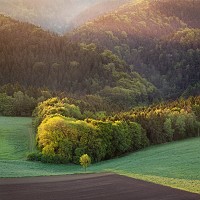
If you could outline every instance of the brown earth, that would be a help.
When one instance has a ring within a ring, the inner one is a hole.
[[[85,174],[83,175],[73,175],[59,176],[45,177],[23,178],[11,178],[6,179],[4,178],[0,179],[0,200],[84,200],[88,199],[95,200],[152,200],[200,200],[200,195],[187,192],[176,189],[171,188],[146,182],[114,174]]]

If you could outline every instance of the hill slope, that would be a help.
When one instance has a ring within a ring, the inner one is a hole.
[[[155,89],[154,84],[158,89],[164,99],[176,98],[182,95],[187,96],[200,94],[200,55],[199,57],[200,40],[199,21],[200,15],[198,11],[200,7],[200,2],[195,0],[177,1],[168,0],[160,1],[134,0],[116,9],[117,10],[84,25],[75,31],[70,36],[70,41],[64,37],[60,37],[46,32],[37,27],[22,23],[17,22],[5,17],[1,16],[1,47],[4,51],[0,54],[1,58],[1,79],[0,84],[14,83],[18,82],[23,85],[40,87],[45,86],[53,90],[59,90],[80,95],[91,94],[95,93],[113,102],[118,101],[120,105],[128,107],[138,104],[140,101],[144,102],[148,102],[154,99]],[[136,70],[143,78],[143,79],[135,73]],[[112,51],[105,51],[102,49],[108,49]]]
[[[114,102],[119,105],[127,107],[132,106],[140,102],[148,102],[152,100],[156,93],[156,88],[138,74],[134,72],[131,72],[127,64],[109,51],[105,51],[99,48],[94,44],[89,44],[89,45],[70,42],[67,38],[57,36],[48,32],[46,32],[36,26],[16,21],[1,15],[0,20],[1,27],[0,32],[0,48],[2,51],[0,54],[0,84],[2,85],[10,83],[18,83],[26,87],[30,86],[37,87],[46,87],[57,92],[58,90],[68,92],[69,94],[78,95],[97,94],[106,99],[110,102]]]
[[[124,4],[130,1],[131,0],[105,0],[107,1],[100,2],[96,4],[95,4],[88,8],[83,11],[73,19],[71,21],[71,29],[78,27],[82,25],[87,22],[91,21],[105,14],[118,8]]]
[[[103,47],[111,50],[130,65],[132,65],[132,69],[136,70],[159,88],[164,98],[175,98],[183,94],[183,93],[188,95],[193,94],[200,94],[199,79],[200,81],[199,54],[200,42],[199,33],[200,23],[199,25],[200,16],[199,12],[200,8],[200,1],[194,0],[179,1],[167,0],[159,0],[155,1],[143,0],[137,0],[126,4],[115,11],[105,15],[91,22],[86,24],[74,31],[71,35],[71,39],[74,41],[86,41],[89,43],[93,42]],[[192,88],[196,88],[196,93]]]
[[[101,0],[83,0],[85,1],[77,0],[59,0],[55,1],[51,0],[36,0],[32,1],[26,0],[0,0],[0,13],[3,14],[8,15],[16,19],[38,25],[46,29],[51,30],[58,33],[63,33],[69,28],[72,18],[80,13],[87,8],[96,3],[101,2]]]
[[[200,18],[199,10],[200,2],[197,0],[175,1],[171,0],[158,0],[154,1],[146,0],[132,0],[114,11],[107,14],[96,19],[92,22],[84,25],[73,32],[73,39],[85,40],[91,41],[95,41],[104,46],[108,48],[111,47],[108,45],[116,45],[123,42],[127,43],[127,38],[131,45],[137,46],[143,44],[141,40],[158,39],[172,34],[181,29],[187,28],[200,28],[199,22]],[[107,40],[111,39],[110,43],[107,44]],[[139,38],[139,41],[134,41]]]

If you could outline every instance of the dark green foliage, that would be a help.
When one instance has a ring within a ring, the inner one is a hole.
[[[13,98],[9,96],[8,96],[5,94],[1,93],[0,96],[0,114],[5,116],[9,116],[14,114],[13,109]]]
[[[102,157],[107,159],[117,156],[122,155],[122,154],[131,150],[131,140],[130,133],[128,128],[128,124],[124,122],[119,121],[113,122],[115,123],[110,122],[94,121],[92,121],[92,124],[95,124],[98,128],[98,134],[101,139],[103,146],[105,150],[105,155]]]
[[[139,123],[146,131],[148,138],[152,144],[157,144],[164,143],[169,141],[182,139],[185,138],[198,136],[198,131],[200,127],[199,124],[199,114],[200,96],[195,97],[191,97],[187,99],[180,99],[176,101],[172,102],[165,103],[161,103],[157,105],[153,105],[149,107],[138,108],[126,113],[122,113],[115,116],[113,120],[119,119],[120,120],[127,120]]]
[[[134,122],[130,122],[129,124],[129,128],[131,140],[131,150],[135,150],[134,151],[145,147],[149,145],[149,141],[146,135],[146,133],[144,129],[142,128],[140,124]]]
[[[41,162],[48,163],[60,164],[64,164],[68,163],[68,159],[67,161],[66,157],[63,157],[59,155],[53,155],[55,156],[47,155],[42,155],[41,160]]]
[[[173,139],[174,129],[172,127],[172,120],[170,118],[166,118],[164,124],[163,123],[163,128],[165,132],[167,140],[168,141],[172,141]]]
[[[155,100],[159,96],[155,87],[150,83],[138,75],[130,74],[129,66],[121,59],[110,51],[105,51],[98,47],[93,43],[88,44],[71,42],[68,38],[55,35],[45,31],[38,27],[28,24],[22,23],[0,15],[0,21],[1,27],[0,48],[2,51],[0,54],[0,85],[16,84],[20,87],[33,93],[33,88],[48,88],[48,90],[59,93],[63,92],[65,96],[72,96],[81,97],[87,95],[90,97],[100,96],[101,100],[110,104],[115,104],[123,108],[127,108],[139,103],[148,103],[152,101],[151,96],[155,96]],[[126,99],[118,97],[121,90],[126,95]],[[110,95],[108,94],[107,87],[112,91]],[[130,92],[132,98],[127,98]],[[11,89],[10,93],[14,92]]]
[[[35,99],[20,91],[13,93],[13,96],[9,96],[3,93],[0,93],[0,114],[6,116],[31,116],[33,111],[37,104]]]
[[[27,160],[30,161],[41,161],[42,157],[42,154],[40,153],[31,153],[27,156]]]
[[[85,151],[85,147],[80,148],[82,147],[77,147],[74,152],[73,161],[75,164],[79,164],[80,158],[84,153]]]
[[[196,83],[196,84],[188,86],[187,88],[182,95],[184,98],[187,98],[191,96],[196,96],[194,95],[200,94],[200,83]]]
[[[148,46],[148,45],[141,49],[140,53],[138,55],[142,59],[141,63],[135,69],[140,73],[145,75],[149,81],[155,84],[162,92],[165,98],[176,98],[182,95],[186,97],[193,95],[199,95],[200,93],[198,86],[200,78],[199,68],[200,56],[199,58],[200,52],[199,50],[200,46],[200,29],[191,29],[187,28],[176,32],[165,39],[163,39],[152,46]]]
[[[197,103],[193,105],[192,108],[192,109],[194,113],[197,118],[198,121],[200,121],[200,104],[198,103]]]
[[[96,20],[77,29],[71,34],[72,41],[86,41],[89,43],[93,42],[104,48],[109,49],[130,65],[130,69],[137,72],[155,85],[164,99],[175,99],[181,96],[187,97],[200,94],[199,86],[200,74],[200,69],[199,65],[200,61],[199,51],[200,47],[200,27],[199,23],[200,17],[200,1],[196,0],[186,0],[182,1],[166,0],[147,1],[143,0],[139,1],[132,1],[115,11],[101,17]],[[125,99],[128,92],[132,98],[132,95],[130,91],[115,87],[113,90],[106,90],[112,93],[122,92]],[[118,99],[122,98],[119,94]]]

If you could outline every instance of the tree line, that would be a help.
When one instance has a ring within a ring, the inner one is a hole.
[[[98,162],[102,160],[110,159],[154,144],[160,144],[173,141],[191,137],[196,137],[200,135],[200,96],[185,99],[180,99],[174,102],[162,103],[148,107],[144,107],[136,108],[128,112],[119,113],[112,116],[104,116],[101,118],[92,119],[82,113],[77,105],[72,104],[71,105],[67,99],[51,98],[39,104],[34,113],[35,118],[34,123],[35,129],[37,133],[36,137],[39,153],[33,153],[28,156],[28,160],[38,160],[43,162],[58,163],[66,163],[70,162],[75,163],[79,163],[79,158],[84,154],[88,154],[91,158],[93,162]]]
[[[123,112],[115,116],[112,120],[124,120],[139,123],[146,131],[148,138],[152,144],[158,144],[186,138],[191,137],[199,136],[200,132],[200,95],[195,97],[190,97],[186,99],[181,98],[175,101],[165,103],[167,102],[160,103],[156,105],[152,105],[148,107],[142,107],[133,109],[128,112]]]

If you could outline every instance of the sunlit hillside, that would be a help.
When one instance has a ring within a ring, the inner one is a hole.
[[[71,29],[76,28],[82,25],[87,22],[91,21],[99,17],[116,9],[122,6],[128,2],[130,2],[130,0],[108,0],[101,2],[97,3],[90,7],[86,9],[78,15],[73,19],[71,21]]]
[[[105,15],[91,22],[87,23],[76,30],[70,35],[73,41],[82,41],[89,43],[93,42],[103,47],[111,50],[130,65],[132,70],[135,70],[155,85],[160,91],[164,98],[176,98],[181,95],[188,96],[191,94],[200,94],[199,82],[200,78],[199,58],[200,36],[199,24],[200,18],[200,1],[194,0],[177,1],[169,0],[159,0],[155,1],[145,0],[137,0],[126,4],[115,11]]]

